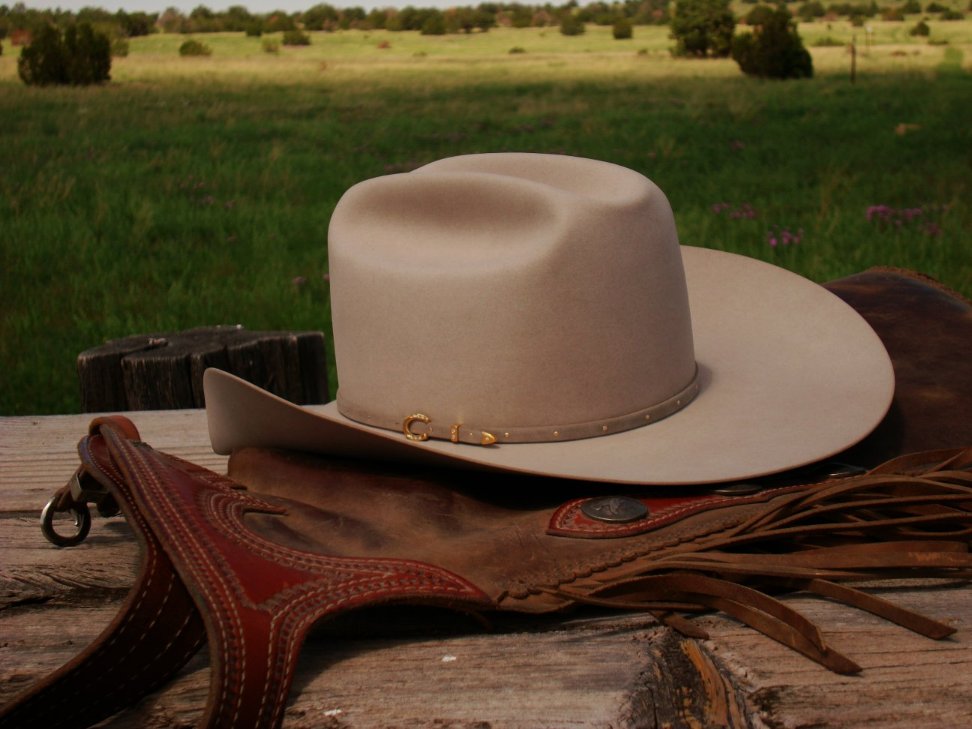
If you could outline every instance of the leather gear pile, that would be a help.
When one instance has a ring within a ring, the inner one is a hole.
[[[207,641],[212,681],[203,727],[279,727],[301,645],[312,625],[324,618],[372,605],[425,604],[472,612],[505,611],[552,615],[589,606],[642,611],[688,636],[705,636],[688,615],[720,610],[835,672],[852,674],[861,668],[779,595],[805,591],[872,613],[935,640],[954,632],[950,626],[894,605],[868,592],[868,580],[970,576],[972,527],[972,304],[927,280],[901,271],[875,270],[828,285],[866,318],[882,338],[894,362],[898,384],[893,410],[870,437],[839,457],[861,469],[823,464],[743,484],[652,489],[483,472],[436,470],[333,459],[272,449],[242,449],[231,455],[227,475],[217,474],[143,444],[131,422],[120,416],[96,419],[79,447],[82,464],[76,482],[55,496],[54,511],[81,510],[92,499],[105,514],[119,508],[142,544],[142,569],[117,618],[83,654],[0,711],[0,727],[84,727],[102,720],[169,679]],[[88,699],[69,713],[61,710],[61,698],[80,693]],[[98,676],[100,691],[87,691]]]

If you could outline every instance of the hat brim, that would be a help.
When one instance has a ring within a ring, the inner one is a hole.
[[[871,432],[887,413],[895,390],[892,363],[880,339],[859,314],[823,287],[783,269],[751,258],[715,250],[682,246],[682,253],[688,286],[696,354],[701,380],[701,392],[687,408],[664,420],[626,432],[567,442],[493,445],[486,447],[433,440],[414,442],[395,432],[363,425],[340,415],[334,402],[321,406],[296,406],[228,373],[213,369],[205,373],[204,386],[211,441],[215,452],[228,453],[243,447],[276,447],[340,456],[483,468],[603,482],[668,485],[713,483],[767,475],[821,460],[850,447]]]

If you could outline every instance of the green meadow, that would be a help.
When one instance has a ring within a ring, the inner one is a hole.
[[[810,81],[768,82],[743,77],[733,61],[671,59],[667,27],[636,27],[632,40],[614,41],[608,28],[590,26],[583,36],[563,37],[555,28],[501,29],[467,35],[423,36],[413,32],[357,31],[312,34],[312,45],[266,53],[261,39],[234,34],[198,35],[212,50],[211,57],[179,58],[180,35],[132,38],[128,57],[114,59],[110,84],[92,88],[27,88],[16,78],[16,51],[5,42],[0,67],[0,411],[2,415],[77,412],[80,402],[75,367],[77,353],[115,337],[238,322],[252,329],[328,329],[327,223],[343,190],[368,177],[406,171],[440,157],[473,152],[520,151],[563,153],[610,160],[647,174],[669,194],[683,243],[736,251],[776,263],[820,282],[879,265],[917,269],[972,297],[972,173],[972,21],[935,22],[927,39],[908,35],[918,15],[901,22],[874,21],[854,29],[846,20],[800,24],[800,32],[813,57],[816,74]],[[856,41],[856,83],[850,82],[850,42]]]

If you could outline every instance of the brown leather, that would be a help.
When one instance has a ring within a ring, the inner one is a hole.
[[[957,447],[968,444],[968,413],[972,412],[972,302],[927,276],[899,269],[876,268],[865,272],[829,283],[826,287],[851,305],[866,319],[882,340],[893,362],[896,381],[895,397],[888,415],[870,436],[838,458],[853,463],[875,465],[899,454],[941,448]]]
[[[152,689],[186,661],[205,634],[209,642],[212,682],[203,727],[279,727],[301,641],[316,620],[371,604],[422,603],[470,611],[555,612],[585,604],[649,611],[664,623],[697,637],[705,633],[681,615],[702,610],[722,610],[836,672],[855,673],[858,665],[828,644],[820,629],[773,595],[801,589],[866,610],[936,640],[952,633],[952,627],[903,609],[846,583],[878,576],[970,575],[968,544],[972,526],[972,448],[972,425],[965,409],[952,408],[952,399],[970,397],[970,357],[954,357],[972,338],[969,304],[908,274],[877,272],[836,283],[835,288],[872,321],[890,351],[900,378],[894,408],[879,432],[846,454],[874,467],[880,454],[900,455],[902,446],[941,449],[897,458],[856,477],[828,478],[815,468],[761,481],[757,492],[731,497],[704,488],[640,489],[623,495],[647,508],[647,515],[619,524],[592,519],[583,507],[613,492],[613,486],[519,476],[407,469],[252,448],[234,453],[225,477],[150,448],[124,418],[97,419],[80,447],[82,480],[107,490],[120,507],[143,545],[143,571],[118,617],[93,647],[0,712],[0,727],[81,727],[93,724]],[[94,697],[81,712],[57,711],[58,705],[79,691]],[[119,676],[107,694],[88,693],[92,676]],[[947,323],[939,338],[922,340],[918,335],[931,321]],[[74,503],[68,486],[54,498],[63,510]]]

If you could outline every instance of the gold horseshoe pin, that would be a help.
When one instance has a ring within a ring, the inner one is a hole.
[[[430,424],[431,420],[428,416],[421,413],[416,413],[406,417],[403,421],[402,428],[403,433],[408,440],[419,442],[428,440],[430,436],[428,432],[422,433],[416,433],[411,430],[411,424],[417,421],[426,424]]]

